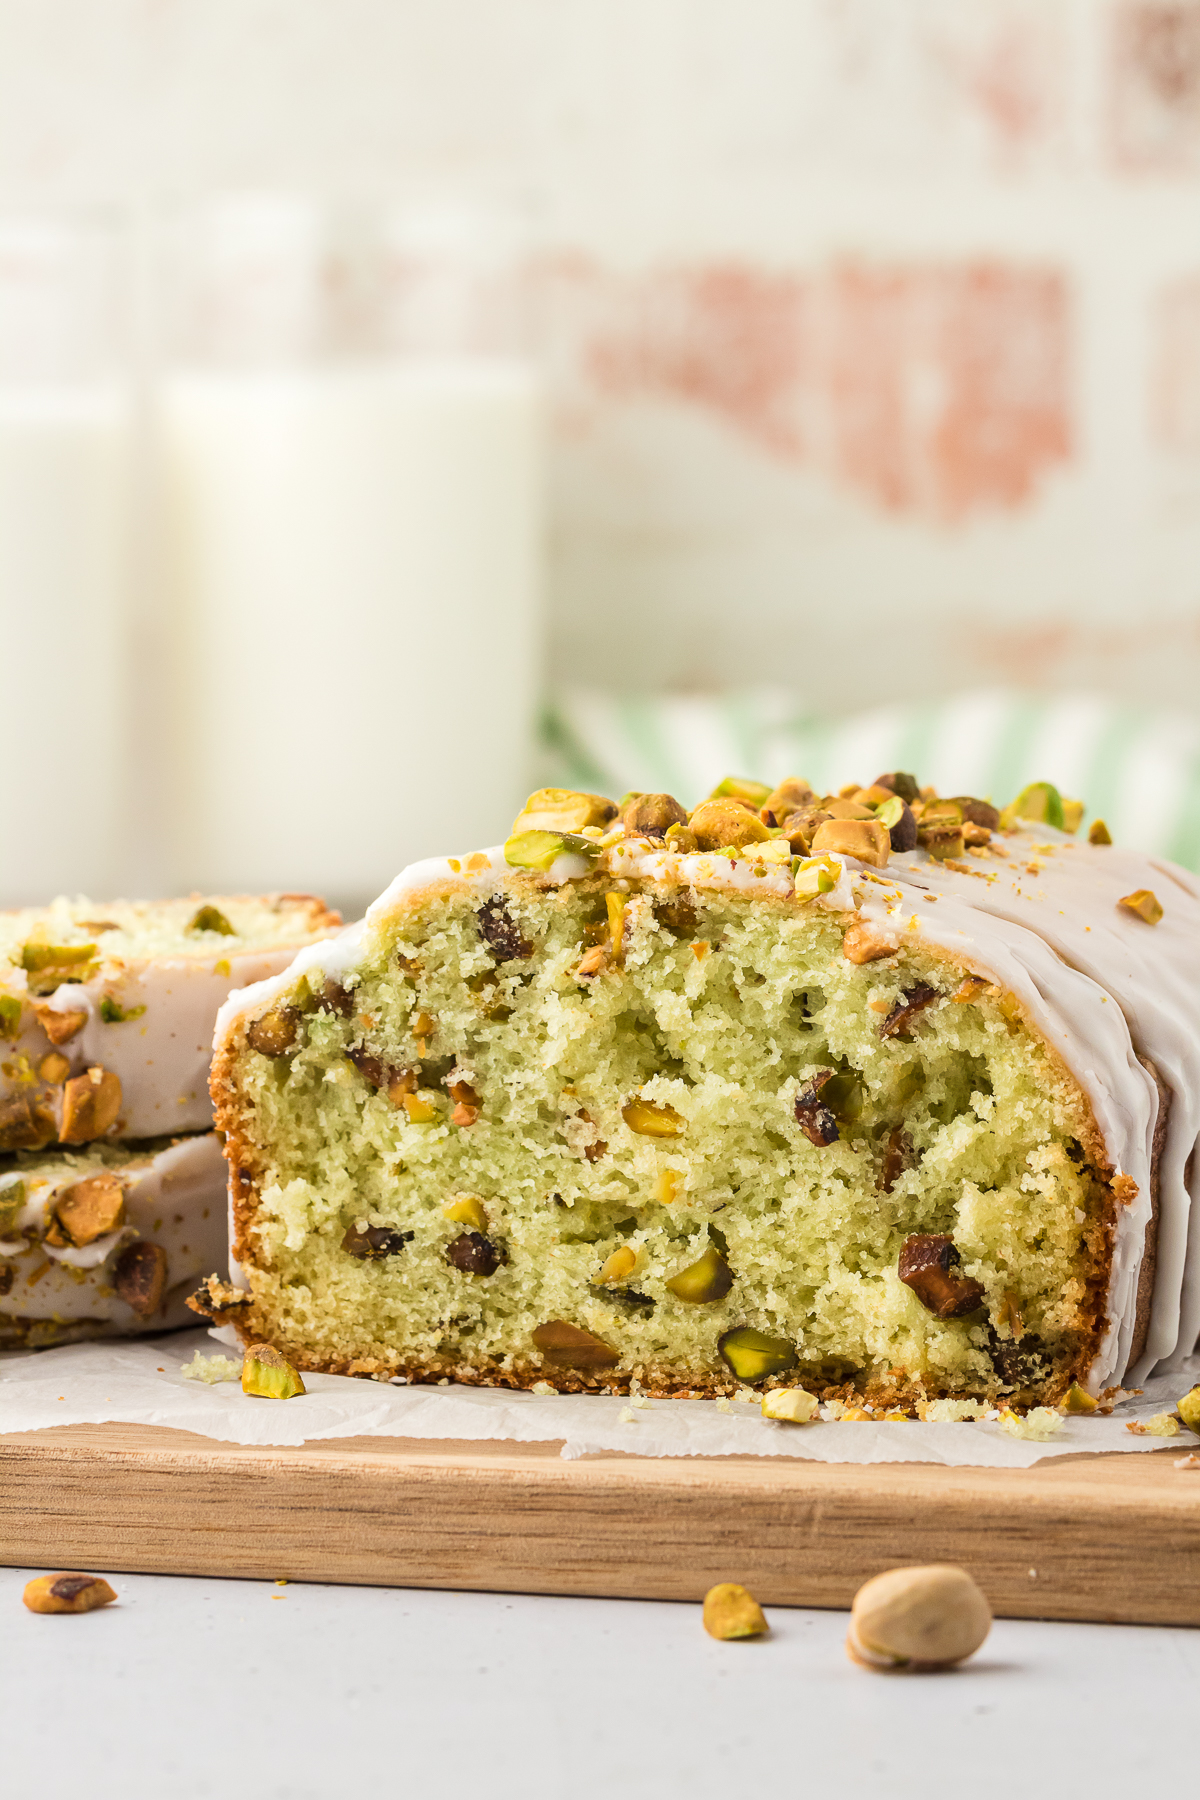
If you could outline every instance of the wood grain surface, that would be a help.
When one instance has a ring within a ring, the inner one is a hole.
[[[11,1565],[547,1593],[697,1600],[716,1580],[742,1580],[765,1603],[844,1607],[867,1576],[898,1563],[953,1560],[972,1570],[999,1615],[1200,1625],[1200,1473],[1175,1468],[1176,1449],[1156,1453],[1055,1459],[1024,1471],[912,1465],[851,1466],[749,1458],[647,1459],[613,1453],[564,1462],[556,1446],[361,1438],[274,1449],[240,1447],[173,1430],[112,1424],[0,1436],[0,1561]]]

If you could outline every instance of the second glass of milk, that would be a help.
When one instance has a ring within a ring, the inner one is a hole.
[[[539,675],[543,526],[541,407],[538,379],[521,337],[518,275],[500,235],[464,213],[377,213],[353,232],[303,199],[241,197],[212,205],[190,219],[177,354],[160,387],[166,532],[164,567],[179,673],[171,811],[175,885],[216,890],[317,889],[353,908],[375,895],[408,860],[494,843],[524,799]]]

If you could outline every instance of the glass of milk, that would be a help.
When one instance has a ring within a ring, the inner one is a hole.
[[[524,798],[539,677],[543,515],[540,388],[522,328],[519,269],[511,241],[488,220],[453,210],[380,209],[350,218],[295,196],[234,196],[193,212],[178,237],[176,351],[159,395],[166,499],[166,591],[174,625],[178,690],[171,797],[174,884],[213,889],[317,889],[357,909],[408,861],[496,842]]]
[[[111,895],[124,878],[126,744],[131,694],[125,677],[130,591],[129,493],[132,407],[124,359],[124,242],[117,222],[100,215],[0,213],[0,642],[2,649],[4,741],[8,750],[3,831],[0,835],[0,905],[43,902],[60,892]]]

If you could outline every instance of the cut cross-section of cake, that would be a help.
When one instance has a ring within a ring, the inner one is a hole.
[[[218,1138],[212,1133],[128,1145],[96,1144],[79,1151],[57,1151],[0,1157],[0,1348],[37,1348],[81,1339],[159,1331],[193,1321],[185,1306],[186,1296],[224,1250],[226,1236],[225,1167]]]
[[[212,1117],[207,1082],[213,1023],[228,993],[284,969],[300,947],[328,936],[342,921],[317,898],[299,895],[104,903],[59,899],[48,907],[0,913],[0,1152],[39,1149],[55,1141],[76,1145],[107,1138],[138,1139],[168,1133],[208,1129]]]
[[[503,848],[415,864],[342,936],[303,952],[285,975],[232,998],[219,1020],[212,1086],[230,1165],[237,1305],[201,1294],[196,1307],[280,1348],[300,1368],[522,1386],[708,1394],[779,1380],[882,1405],[946,1396],[1054,1402],[1076,1382],[1095,1393],[1195,1340],[1198,1319],[1186,1176],[1200,1121],[1200,886],[1173,866],[1070,835],[1071,805],[1040,784],[1004,815],[972,798],[943,799],[894,775],[821,799],[797,779],[773,789],[731,780],[689,814],[669,795],[631,795],[623,805],[553,789],[532,797]]]

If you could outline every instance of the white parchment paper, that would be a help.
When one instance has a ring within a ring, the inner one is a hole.
[[[0,1354],[0,1432],[31,1432],[58,1425],[117,1421],[175,1428],[242,1445],[287,1445],[361,1435],[439,1440],[561,1441],[563,1458],[616,1450],[649,1456],[756,1455],[845,1463],[914,1462],[1025,1468],[1045,1458],[1083,1452],[1200,1451],[1200,1438],[1185,1429],[1172,1439],[1129,1432],[1125,1426],[1166,1410],[1200,1378],[1200,1359],[1179,1374],[1151,1379],[1139,1398],[1122,1401],[1111,1417],[1070,1417],[1048,1441],[1014,1439],[996,1420],[956,1423],[824,1421],[801,1427],[763,1421],[757,1403],[732,1402],[725,1411],[714,1401],[656,1400],[639,1405],[619,1396],[550,1396],[457,1386],[399,1386],[356,1378],[305,1374],[306,1394],[282,1403],[246,1396],[235,1380],[208,1385],[181,1375],[197,1350],[204,1356],[229,1353],[202,1329],[139,1340],[79,1344],[37,1352]]]

